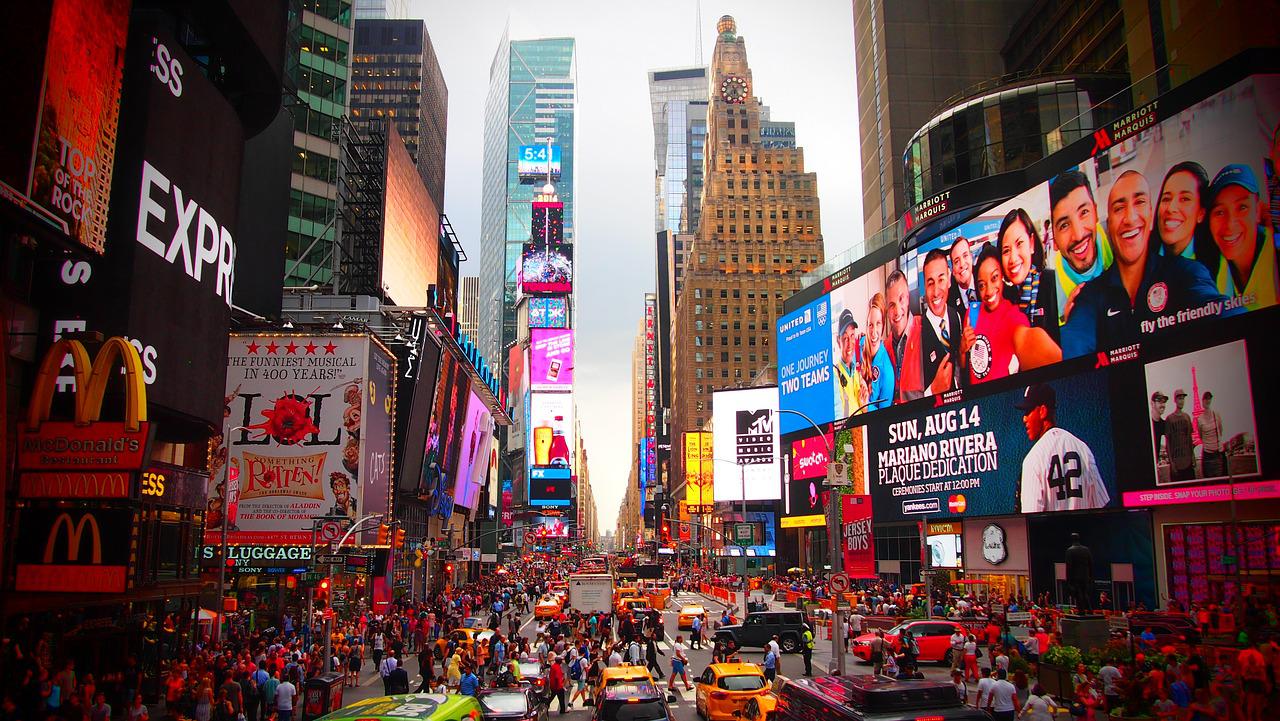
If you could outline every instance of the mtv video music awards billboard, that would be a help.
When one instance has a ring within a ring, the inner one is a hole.
[[[523,145],[518,147],[517,162],[517,174],[522,184],[536,184],[559,181],[561,174],[561,147],[557,145]]]
[[[878,414],[876,422],[867,425],[867,473],[877,521],[891,521],[920,517],[977,516],[1098,509],[1119,505],[1106,370],[1044,383],[1038,383],[975,400],[946,405],[927,412]]]
[[[571,391],[573,383],[574,331],[568,328],[560,329],[533,328],[530,332],[530,388],[535,391]]]
[[[778,500],[781,496],[781,471],[779,462],[778,405],[778,387],[764,387],[718,391],[713,394],[713,439],[714,495],[717,502],[745,500]]]
[[[519,274],[521,291],[526,294],[567,294],[572,292],[573,272],[573,253],[572,246],[563,244],[548,246],[535,243],[525,243],[523,247]]]
[[[231,543],[300,544],[311,542],[311,518],[320,515],[341,515],[356,519],[368,513],[386,513],[390,479],[391,415],[394,411],[394,374],[390,354],[366,336],[328,336],[231,335],[226,376],[226,405],[229,411],[223,431],[223,445],[215,449],[206,517],[224,517]],[[220,537],[221,525],[206,524],[207,544]],[[223,464],[227,464],[228,487],[224,487]],[[229,499],[231,511],[223,515]]]

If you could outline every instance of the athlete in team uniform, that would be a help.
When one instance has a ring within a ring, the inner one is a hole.
[[[1103,508],[1111,500],[1097,467],[1093,452],[1082,440],[1056,425],[1056,393],[1046,383],[1027,386],[1023,396],[1014,406],[1023,412],[1028,437],[1034,444],[1023,460],[1020,494],[1022,513]]]

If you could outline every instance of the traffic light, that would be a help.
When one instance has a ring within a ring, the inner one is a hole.
[[[384,523],[379,525],[377,533],[376,545],[383,546],[390,544],[390,535],[391,527],[387,524]]]
[[[316,594],[322,600],[328,599],[329,583],[329,579],[323,579],[318,583]]]
[[[664,519],[662,523],[661,529],[662,539],[664,543],[669,543],[671,539],[669,523]]]
[[[404,548],[405,544],[406,531],[402,528],[396,528],[394,535],[394,541],[393,545],[394,549],[399,550]]]
[[[447,574],[453,574],[454,570],[454,563],[445,563],[444,569]]]

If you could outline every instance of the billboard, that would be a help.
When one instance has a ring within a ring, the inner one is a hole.
[[[387,352],[362,335],[292,336],[231,335],[225,390],[227,412],[221,444],[215,451],[206,517],[225,517],[231,542],[281,545],[310,543],[313,516],[342,515],[355,519],[365,514],[387,512],[394,389],[394,364]],[[225,462],[231,485],[224,494],[222,467]],[[208,538],[220,537],[219,528],[206,523]],[[221,513],[229,499],[229,513]]]
[[[5,42],[32,62],[37,51],[44,56],[41,65],[28,67],[23,79],[9,77],[5,128],[8,148],[0,152],[0,195],[88,249],[102,254],[106,245],[107,209],[111,193],[131,0],[109,0],[87,3],[77,0],[38,3],[7,18],[18,37],[6,36]],[[180,95],[183,80],[173,77],[168,45],[154,44],[151,69],[157,81],[175,83]]]
[[[746,557],[772,557],[777,555],[776,544],[776,514],[772,512],[757,512],[749,511],[744,515],[741,511],[724,513],[722,517],[726,543],[730,540],[735,544],[743,547]],[[741,555],[737,548],[730,546],[717,550],[722,555]]]
[[[548,144],[546,145],[523,145],[518,147],[517,162],[517,174],[522,184],[539,184],[559,181],[561,174],[561,146]]]
[[[790,467],[786,511],[783,522],[786,527],[798,527],[821,526],[825,524],[824,510],[827,493],[824,486],[830,457],[830,436],[811,435],[791,441],[789,457]]]
[[[414,160],[406,148],[392,121],[386,124],[386,157],[384,215],[382,223],[382,243],[380,263],[382,287],[392,304],[406,306],[431,306],[427,291],[428,286],[437,282],[439,261],[440,213],[428,193]]]
[[[530,332],[530,371],[529,380],[531,389],[535,391],[572,391],[574,360],[574,331],[568,328],[560,329],[532,328]]]
[[[123,593],[126,589],[134,546],[132,542],[135,525],[132,509],[96,507],[91,509],[34,507],[25,507],[17,512],[17,541],[14,545],[15,591],[28,592]]]
[[[562,517],[552,517],[544,516],[540,518],[540,524],[538,530],[539,535],[547,538],[564,539],[569,537],[569,523]]]
[[[762,387],[719,391],[713,393],[713,429],[714,497],[718,501],[765,500],[778,500],[781,496],[781,472],[779,460],[778,409],[778,387]]]
[[[841,533],[843,564],[844,572],[852,578],[877,578],[872,525],[873,525],[872,500],[870,496],[849,494],[841,496]]]
[[[878,522],[917,517],[978,516],[1098,509],[1117,505],[1115,458],[1109,409],[1109,389],[1105,369],[1066,379],[1034,384],[979,399],[943,406],[924,414],[897,413],[867,426],[867,471]]]
[[[990,207],[953,218],[947,231],[919,238],[895,261],[849,278],[847,271],[828,277],[821,296],[777,319],[778,374],[782,407],[803,412],[819,424],[840,419],[848,409],[874,409],[940,394],[944,404],[985,383],[1082,358],[1137,355],[1161,336],[1197,332],[1221,320],[1274,306],[1279,292],[1275,258],[1278,221],[1263,209],[1277,173],[1271,162],[1276,127],[1280,126],[1280,76],[1257,74],[1203,100],[1167,110],[1157,101],[1131,114],[1142,121],[1108,129],[1097,143],[1081,141],[1036,166],[1052,168]],[[875,323],[871,316],[883,316],[882,347],[866,353]],[[781,433],[789,435],[808,424],[784,415]],[[872,311],[874,292],[880,292],[884,311]],[[844,355],[862,364],[859,374]],[[844,401],[851,388],[861,395]]]
[[[451,503],[459,501],[454,494],[458,478],[458,463],[470,395],[471,379],[458,359],[447,349],[441,353],[439,375],[437,380],[431,420],[428,426],[422,471],[424,480],[420,486],[422,494],[440,501],[447,495]]]
[[[545,467],[547,468],[532,468],[529,472],[529,505],[534,506],[567,506],[571,504],[572,498],[572,480],[571,471],[567,468]]]
[[[690,514],[711,513],[714,509],[713,460],[713,434],[709,432],[695,431],[684,433],[685,503]]]
[[[568,315],[568,299],[564,297],[549,296],[547,297],[532,297],[527,300],[528,318],[529,328],[569,328]]]
[[[528,445],[529,468],[545,468],[549,467],[572,469],[573,429],[573,397],[570,393],[531,393],[529,422],[531,441]]]
[[[489,453],[493,443],[494,422],[487,405],[474,391],[469,391],[462,433],[459,439],[459,459],[457,465],[453,492],[456,504],[463,506],[474,512],[485,477],[488,471]]]
[[[563,224],[564,205],[560,202],[542,202],[534,201],[532,205],[531,230],[530,238],[533,243],[546,247],[564,243]]]
[[[566,245],[547,246],[536,243],[525,243],[523,247],[520,265],[520,283],[521,291],[526,294],[567,294],[572,292],[573,284],[573,253],[572,246]]]

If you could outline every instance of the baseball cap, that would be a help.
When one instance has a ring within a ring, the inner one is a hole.
[[[1151,395],[1151,400],[1159,402],[1167,402],[1169,399],[1167,395],[1160,391],[1156,391]]]
[[[1014,404],[1016,408],[1023,411],[1029,411],[1036,407],[1043,405],[1052,408],[1056,406],[1056,395],[1052,387],[1046,384],[1034,384],[1027,387],[1022,398]]]
[[[1215,176],[1210,187],[1210,196],[1214,197],[1223,189],[1229,185],[1237,185],[1256,195],[1259,191],[1259,186],[1256,176],[1253,171],[1248,165],[1236,163],[1224,166]]]
[[[1179,388],[1174,391],[1174,398],[1188,396],[1184,389]]]
[[[850,310],[846,309],[840,314],[838,325],[838,334],[843,334],[847,327],[851,325],[856,329],[858,325],[854,319],[853,315]]]

